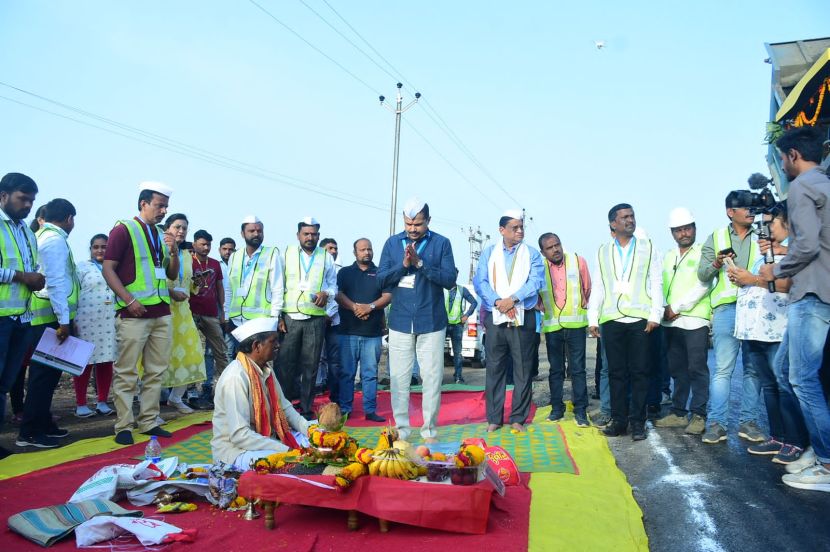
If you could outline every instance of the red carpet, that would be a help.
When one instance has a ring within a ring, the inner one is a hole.
[[[304,506],[282,506],[277,510],[275,531],[266,531],[262,519],[250,522],[239,519],[239,514],[214,510],[205,502],[199,502],[199,511],[187,513],[166,515],[165,521],[182,528],[197,528],[199,532],[196,543],[199,550],[234,551],[266,550],[314,551],[355,550],[368,551],[441,549],[450,550],[459,546],[472,546],[479,549],[494,548],[502,551],[527,550],[531,491],[528,487],[529,475],[524,474],[522,486],[510,487],[505,498],[494,495],[486,535],[468,535],[438,531],[391,523],[389,533],[381,534],[375,521],[363,516],[358,531],[350,532],[346,529],[346,516],[344,512]],[[72,462],[0,482],[0,518],[4,527],[0,537],[3,549],[19,551],[43,549],[9,531],[5,523],[8,517],[23,510],[65,502],[78,487],[99,468],[116,463],[136,463],[132,458],[141,453],[142,445],[135,445],[117,451]],[[177,431],[174,439],[164,440],[171,444],[205,429],[204,424]],[[53,550],[70,550],[75,548],[74,536],[54,545]],[[154,508],[141,508],[148,516],[153,514]],[[129,509],[137,509],[125,501],[120,504]],[[179,549],[188,545],[174,543],[173,548]]]
[[[438,426],[482,423],[486,422],[486,413],[484,391],[443,391],[441,397],[441,404],[438,420]],[[352,413],[347,424],[355,427],[378,426],[384,425],[378,423],[365,421],[362,399],[362,393],[356,392],[354,400]],[[410,422],[413,428],[420,427],[423,423],[423,417],[421,411],[421,393],[412,393],[410,397]],[[379,391],[377,395],[377,408],[376,413],[386,418],[388,423],[392,423],[391,395],[389,391]],[[509,419],[513,391],[509,389],[506,393],[504,418],[505,424]],[[314,408],[329,401],[328,395],[317,396]],[[536,409],[535,405],[531,405],[531,411],[526,421],[530,422],[534,417]]]

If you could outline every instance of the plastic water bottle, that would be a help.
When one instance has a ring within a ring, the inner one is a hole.
[[[162,454],[162,448],[156,436],[151,436],[150,440],[147,444],[145,451],[145,459],[157,464],[160,462]]]

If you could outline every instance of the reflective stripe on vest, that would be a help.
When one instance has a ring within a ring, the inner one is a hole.
[[[271,316],[271,302],[268,298],[271,288],[271,271],[274,255],[280,255],[278,248],[263,246],[254,266],[251,271],[250,283],[244,296],[238,294],[242,286],[242,277],[247,259],[246,249],[242,249],[233,253],[228,263],[228,277],[230,282],[232,298],[228,318],[232,319],[241,317],[247,320]]]
[[[721,305],[737,302],[737,293],[738,287],[733,284],[727,276],[728,265],[724,264],[716,277],[717,281],[712,290],[710,297],[711,307],[714,308]],[[732,247],[732,243],[729,226],[716,230],[713,234],[713,246],[716,256],[719,251]],[[753,240],[750,247],[750,251],[747,266],[741,267],[749,270],[753,266],[760,253],[757,242]],[[750,235],[747,239],[753,239]]]
[[[452,305],[450,305],[449,298],[450,291],[445,289],[444,292],[445,307],[448,317],[448,324],[460,324],[462,317],[462,307],[463,293],[460,286],[456,286],[455,291],[455,296]]]
[[[664,258],[662,274],[664,302],[669,305],[673,304],[686,295],[697,286],[701,284],[697,276],[697,272],[703,247],[699,244],[694,244],[678,261],[677,256],[678,250],[669,251]],[[695,317],[707,320],[711,320],[711,310],[710,301],[708,294],[703,297],[691,309],[675,313],[685,316]]]
[[[326,308],[316,306],[311,299],[311,295],[318,293],[322,290],[327,254],[324,249],[317,247],[312,254],[311,265],[307,273],[301,265],[300,248],[296,246],[288,246],[285,251],[285,290],[283,311],[287,313],[299,313],[314,316],[326,316]],[[309,283],[307,290],[300,290],[300,283],[301,279]]]
[[[24,314],[28,308],[31,295],[29,288],[22,283],[11,282],[7,284],[0,284],[0,316],[14,316]],[[26,271],[25,264],[12,230],[10,226],[10,221],[4,219],[0,225],[0,264],[3,268],[22,272]],[[37,265],[37,244],[35,236],[27,226],[22,225],[29,245],[29,253],[31,253],[33,266]]]
[[[150,306],[162,303],[170,304],[169,292],[166,278],[156,278],[156,261],[144,230],[144,225],[134,219],[118,221],[126,227],[130,236],[131,240],[135,263],[135,279],[124,287],[136,301],[145,306]],[[168,256],[167,247],[161,239],[163,232],[160,227],[156,226],[159,236],[162,260]],[[116,296],[116,309],[126,308],[126,304],[121,298]]]
[[[77,276],[75,264],[71,249],[68,244],[65,238],[59,233],[57,229],[51,226],[44,226],[38,231],[36,235],[40,243],[46,239],[40,240],[47,232],[55,234],[64,241],[68,251],[68,256],[65,268],[65,272],[72,280],[72,290],[67,299],[70,315],[70,320],[74,319],[76,315],[79,295],[80,291],[80,284]],[[31,307],[32,316],[31,325],[36,326],[50,323],[58,320],[53,308],[46,287],[43,290],[33,293],[31,299]]]
[[[577,254],[566,253],[563,260],[566,274],[566,294],[564,307],[560,309],[556,304],[554,293],[554,288],[550,272],[550,263],[545,260],[545,269],[546,289],[539,291],[545,308],[541,332],[546,333],[557,331],[563,328],[580,328],[588,326],[587,311],[582,305],[582,282],[579,270],[579,259]]]
[[[644,239],[638,239],[633,244],[634,250],[628,277],[630,292],[626,294],[614,293],[614,286],[617,261],[615,257],[615,250],[613,244],[605,244],[600,247],[599,256],[600,269],[605,295],[601,306],[599,322],[601,323],[625,317],[648,319],[651,311],[651,300],[648,290],[648,277],[651,258],[653,252],[650,240]]]

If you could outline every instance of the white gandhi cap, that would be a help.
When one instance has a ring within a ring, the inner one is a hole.
[[[676,228],[695,223],[695,220],[691,212],[686,207],[679,207],[672,210],[669,214],[669,228]]]
[[[247,215],[242,219],[241,224],[252,224],[261,223],[261,220],[255,215]]]
[[[425,202],[416,196],[413,196],[406,201],[403,208],[403,213],[406,217],[411,219],[416,217],[418,213],[422,211],[426,204]]]
[[[523,220],[523,214],[522,210],[518,209],[509,209],[502,214],[502,217],[508,217],[512,219]]]
[[[241,342],[254,335],[261,333],[277,331],[278,325],[278,319],[265,317],[266,318],[257,318],[246,322],[231,332],[233,336],[237,341]]]
[[[310,216],[307,216],[302,218],[299,222],[304,225],[309,226],[320,226],[320,224],[314,217]]]
[[[144,181],[139,184],[139,192],[148,191],[152,191],[159,194],[167,196],[168,198],[171,197],[173,190],[170,186],[161,182],[149,181]]]

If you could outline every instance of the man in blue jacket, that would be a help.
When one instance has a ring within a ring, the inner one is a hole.
[[[409,413],[409,399],[412,370],[416,356],[420,367],[423,389],[422,399],[423,423],[421,434],[425,443],[437,442],[436,424],[440,405],[440,394],[443,376],[444,344],[448,320],[444,302],[443,290],[455,287],[456,271],[451,245],[448,239],[429,230],[430,215],[428,205],[417,198],[412,198],[406,202],[403,213],[405,231],[391,236],[384,245],[377,276],[381,288],[392,288],[392,302],[388,318],[389,338],[389,360],[391,395],[393,415],[401,439],[407,439],[411,431]]]

